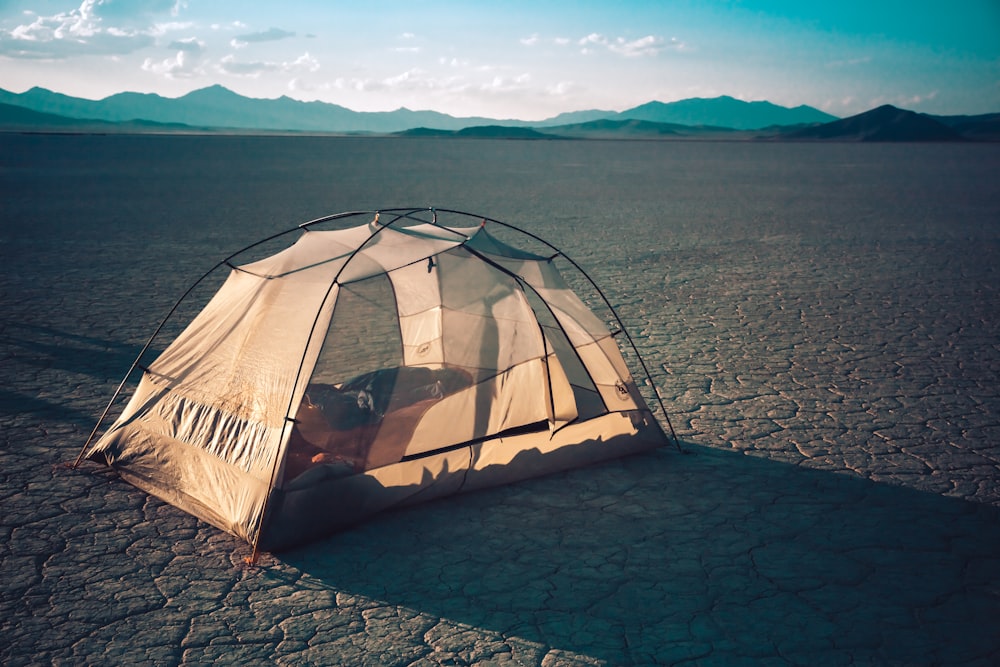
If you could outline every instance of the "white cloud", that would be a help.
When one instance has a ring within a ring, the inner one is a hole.
[[[919,106],[927,102],[932,101],[938,97],[938,91],[935,90],[925,94],[903,95],[896,96],[894,100],[889,102],[895,106],[908,109]]]
[[[281,29],[273,27],[265,31],[262,31],[235,36],[231,42],[231,45],[236,48],[241,48],[246,46],[250,43],[258,43],[283,40],[295,36],[295,32],[291,32]]]
[[[629,40],[623,37],[611,38],[600,33],[592,33],[575,41],[585,55],[597,52],[608,52],[627,57],[653,56],[667,49],[681,51],[687,48],[685,44],[676,38],[667,39],[654,35],[649,35],[636,39]],[[519,39],[520,43],[525,46],[534,46],[542,42],[542,38],[537,32],[529,36]],[[569,38],[560,36],[551,38],[551,43],[560,47],[571,46],[575,42]]]
[[[155,62],[152,58],[146,58],[142,65],[143,70],[164,76],[170,79],[191,78],[205,73],[196,52],[179,50],[174,57]]]
[[[233,54],[229,54],[221,59],[218,65],[219,72],[236,76],[255,78],[264,72],[277,70],[278,66],[274,63],[260,61],[252,62],[238,62]]]
[[[652,56],[667,48],[682,49],[683,44],[674,38],[667,42],[661,37],[650,35],[634,40],[628,40],[622,37],[612,39],[598,33],[592,33],[578,40],[578,45],[582,47],[582,53],[591,53],[598,48],[607,50],[613,53],[627,57]]]
[[[185,22],[174,21],[170,22],[157,23],[151,26],[148,32],[154,36],[159,37],[171,32],[189,31],[194,27],[194,23],[190,22]]]
[[[177,52],[173,57],[157,61],[152,58],[146,58],[141,67],[145,71],[160,75],[170,79],[189,78],[205,74],[202,56],[205,44],[197,38],[191,37],[173,41],[169,44],[168,48]]]
[[[296,79],[290,84],[293,90],[332,97],[338,104],[371,110],[382,108],[398,108],[401,104],[411,108],[446,108],[451,114],[483,115],[494,117],[519,117],[517,110],[527,104],[558,105],[562,100],[582,90],[577,84],[567,80],[551,84],[537,80],[530,72],[503,72],[498,66],[469,68],[458,70],[443,69],[430,71],[416,67],[385,77],[343,77],[322,82]],[[444,59],[440,64],[447,65],[449,59]]]
[[[138,0],[117,3],[110,0],[83,0],[78,8],[45,16],[33,13],[25,15],[30,21],[8,30],[0,30],[0,55],[18,58],[60,60],[71,56],[86,55],[119,55],[131,53],[154,44],[154,35],[159,34],[151,19],[156,15],[169,14],[176,17],[185,4],[175,0]]]
[[[294,77],[287,83],[288,90],[295,92],[315,92],[318,90],[324,90],[328,88],[328,86],[314,86],[309,83],[297,77]]]
[[[844,109],[853,107],[856,101],[854,96],[849,95],[836,99],[832,99],[828,98],[814,105],[818,108],[822,110],[835,115],[841,113]]]
[[[547,86],[546,91],[549,95],[556,96],[564,96],[582,90],[581,86],[571,81],[561,81],[557,83]]]
[[[333,87],[340,90],[347,90],[361,92],[436,91],[451,91],[465,86],[461,77],[437,77],[431,76],[424,70],[420,68],[412,68],[393,76],[378,78],[349,78],[343,77],[336,79],[333,83]]]
[[[318,60],[307,52],[293,61],[288,65],[287,70],[305,70],[310,72],[314,72],[320,70],[320,64]]]
[[[484,83],[479,86],[479,90],[489,93],[507,93],[526,89],[531,81],[531,76],[527,72],[519,75],[511,77],[494,76],[491,81]]]
[[[384,82],[387,87],[398,87],[401,85],[408,85],[422,80],[423,71],[415,68],[402,73],[396,76],[384,79]]]
[[[292,61],[281,62],[265,61],[257,61],[243,62],[237,61],[234,55],[230,54],[222,58],[217,66],[217,70],[228,75],[251,78],[258,78],[262,73],[271,72],[280,72],[285,73],[297,71],[316,72],[320,67],[319,61],[307,52]]]
[[[204,48],[204,42],[196,38],[191,37],[173,41],[168,46],[169,49],[191,53],[200,53]]]

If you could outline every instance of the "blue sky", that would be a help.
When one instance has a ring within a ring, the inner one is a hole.
[[[581,109],[623,110],[646,102],[727,95],[746,100],[767,100],[787,106],[806,104],[843,117],[886,103],[918,111],[946,114],[1000,112],[1000,0],[953,0],[947,3],[918,0],[846,0],[816,2],[775,0],[691,0],[450,2],[443,0],[284,1],[280,3],[212,0],[0,0],[0,87],[17,93],[35,86],[94,100],[129,89],[175,97],[217,83],[246,96],[329,101],[355,110],[432,109],[456,115],[537,120]]]

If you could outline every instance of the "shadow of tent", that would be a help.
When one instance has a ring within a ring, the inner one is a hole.
[[[17,362],[45,369],[63,370],[99,378],[120,378],[122,369],[130,366],[141,346],[125,344],[119,341],[102,339],[44,326],[16,323],[6,326],[7,334],[0,337],[0,346],[18,349]],[[156,358],[157,350],[149,350],[148,359]]]
[[[817,471],[688,444],[688,456],[664,450],[393,512],[310,547],[281,554],[281,559],[332,589],[495,632],[619,664],[662,664],[689,658],[780,658],[794,663],[953,664],[1000,656],[1000,509],[837,474]]]
[[[76,427],[78,432],[82,433],[85,428],[92,426],[95,420],[95,416],[82,410],[77,409],[70,404],[57,400],[50,400],[0,388],[0,416],[4,417],[18,415],[23,417],[28,415],[37,420],[43,419]]]
[[[129,368],[140,348],[112,340],[107,340],[44,326],[19,323],[8,323],[0,340],[0,349],[11,355],[8,360],[17,375],[29,372],[33,378],[44,374],[56,379],[58,373],[66,371],[108,381],[119,379],[122,368]],[[99,404],[102,398],[83,388],[67,389],[64,385],[56,389],[46,387],[44,381],[39,379],[38,386],[15,383],[0,390],[0,414],[33,414],[82,427],[92,427],[100,410],[98,404],[90,411],[78,409],[81,401],[68,399],[82,399],[86,402],[95,401]],[[31,393],[16,390],[29,385]],[[58,374],[58,382],[65,383],[66,377]],[[152,350],[149,358],[154,358],[157,352]]]

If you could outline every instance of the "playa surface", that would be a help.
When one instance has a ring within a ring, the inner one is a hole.
[[[382,139],[0,135],[0,536],[0,662],[9,665],[58,664],[632,665],[674,664],[991,665],[1000,662],[1000,190],[1000,147],[985,145],[760,145],[749,143],[510,142]],[[263,557],[256,568],[241,565],[249,546],[137,490],[94,463],[68,469],[134,357],[174,300],[213,263],[256,239],[330,212],[426,203],[481,213],[526,227],[562,248],[591,273],[620,311],[651,371],[684,446],[391,512],[308,548]]]

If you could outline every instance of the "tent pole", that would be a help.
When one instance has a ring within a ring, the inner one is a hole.
[[[355,211],[323,217],[303,224],[298,228],[303,228],[326,221],[362,215],[374,215],[373,223],[379,223],[366,240],[358,245],[350,254],[331,281],[315,315],[298,366],[286,410],[286,419],[282,426],[281,441],[285,441],[285,435],[288,424],[293,422],[291,413],[294,408],[295,390],[302,377],[305,361],[318,325],[323,308],[334,288],[339,286],[339,279],[348,265],[367,245],[383,231],[401,219],[410,218],[414,213],[428,209],[391,209],[371,211]],[[276,483],[284,452],[279,445],[278,452],[272,465],[268,493],[265,498],[261,512],[262,521],[266,517],[270,499]],[[264,529],[262,523],[252,544],[253,550],[249,562],[256,563],[259,552],[258,547],[260,536]],[[391,213],[398,216],[385,224],[380,221],[380,213]],[[317,355],[322,354],[322,343]],[[331,323],[333,317],[331,312]]]
[[[677,451],[683,452],[681,445],[664,404],[645,362],[636,345],[616,310],[612,305],[607,297],[590,275],[585,272],[580,265],[558,248],[550,243],[532,233],[503,221],[485,218],[484,221],[493,222],[526,235],[545,245],[555,251],[570,263],[579,273],[585,277],[613,315],[620,329],[625,335],[631,348],[636,355],[644,373],[656,397],[657,402],[665,419]],[[445,212],[463,215],[472,215],[459,211],[452,211],[444,209],[437,209]]]
[[[251,244],[231,254],[216,264],[195,281],[177,300],[160,322],[152,334],[143,346],[108,403],[72,465],[71,469],[77,469],[81,463],[88,449],[124,388],[129,378],[139,365],[141,360],[161,331],[166,323],[192,291],[208,277],[222,266],[229,265],[234,258],[251,249],[299,229],[295,228],[283,231]],[[312,222],[317,222],[339,216],[329,216]]]
[[[556,326],[569,341],[569,334],[565,329],[549,303],[531,284],[515,273],[473,249],[465,248],[468,252],[503,273],[513,278],[521,287],[524,292],[526,287],[539,298],[554,321]],[[570,344],[578,361],[586,370],[586,365],[575,346]],[[600,396],[604,409],[608,412],[612,412],[602,395]],[[545,341],[543,325],[539,322],[539,328]],[[550,401],[554,410],[554,399],[550,397]],[[550,390],[551,388],[551,377],[550,379]],[[547,351],[547,341],[545,345]]]

